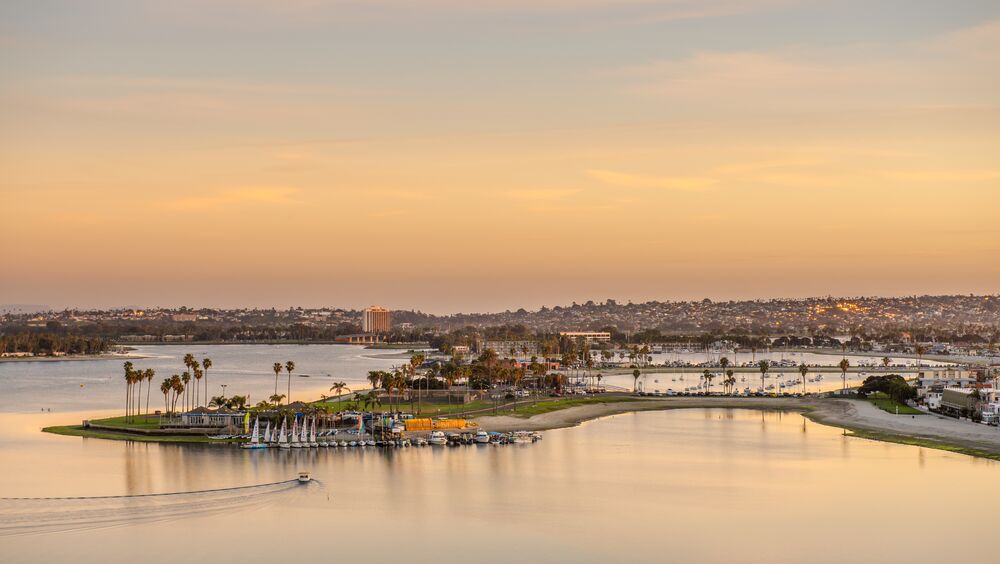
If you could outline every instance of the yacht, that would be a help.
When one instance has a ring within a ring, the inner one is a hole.
[[[488,444],[490,440],[489,435],[486,431],[481,430],[476,433],[475,439],[476,443],[483,444]]]
[[[428,442],[433,445],[447,445],[447,439],[443,431],[432,431]]]

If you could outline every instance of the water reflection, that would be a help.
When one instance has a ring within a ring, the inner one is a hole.
[[[815,424],[794,413],[737,409],[699,409],[623,414],[548,433],[542,442],[522,447],[413,448],[390,451],[371,449],[313,449],[246,451],[217,445],[191,446],[141,444],[45,437],[44,447],[17,449],[18,455],[0,457],[0,475],[15,477],[0,483],[0,495],[111,495],[224,488],[288,480],[301,469],[310,470],[320,485],[251,499],[223,494],[169,507],[130,506],[110,528],[0,538],[6,561],[67,560],[85,552],[97,561],[120,560],[123,553],[142,554],[145,561],[174,560],[174,555],[147,549],[176,537],[192,548],[236,542],[251,560],[286,560],[290,545],[300,554],[320,555],[334,549],[338,559],[508,562],[512,560],[598,561],[877,561],[898,557],[898,544],[838,542],[844,538],[908,538],[930,513],[951,511],[949,499],[994,499],[1000,492],[995,478],[1000,464],[953,454],[845,437],[840,429]],[[965,535],[989,537],[992,520],[988,503],[966,503]],[[981,543],[960,543],[949,548],[959,558],[991,559]],[[99,506],[74,514],[82,523],[108,518],[109,507]],[[908,551],[907,560],[930,561],[937,552]],[[256,537],[257,530],[274,531],[280,542]],[[4,504],[0,516],[17,517],[16,509]],[[145,510],[154,520],[136,517]]]

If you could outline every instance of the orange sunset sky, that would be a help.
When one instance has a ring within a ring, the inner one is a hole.
[[[4,2],[0,9],[0,303],[34,303],[55,306],[384,306],[437,312],[488,311],[583,301],[935,293],[997,293],[1000,283],[1000,3],[983,1],[723,0],[296,1]]]

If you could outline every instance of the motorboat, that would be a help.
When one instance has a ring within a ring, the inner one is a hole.
[[[515,431],[510,441],[515,444],[529,444],[534,442],[534,440],[531,432],[525,431]]]
[[[436,445],[446,445],[448,441],[443,431],[432,431],[429,439],[428,440],[429,444]]]
[[[475,439],[476,443],[481,444],[488,444],[490,440],[489,435],[486,431],[481,430],[476,433]]]

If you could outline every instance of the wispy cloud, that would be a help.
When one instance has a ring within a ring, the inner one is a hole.
[[[608,184],[633,188],[685,191],[702,191],[716,183],[716,179],[701,177],[668,177],[640,175],[607,170],[592,169],[586,171],[587,175],[595,179]]]
[[[173,209],[196,211],[208,211],[230,206],[252,204],[285,205],[301,203],[292,196],[298,193],[298,189],[287,187],[249,187],[222,191],[202,196],[185,197],[162,202],[163,206]]]
[[[912,182],[947,183],[970,182],[979,182],[995,180],[1000,180],[1000,170],[914,170],[912,171],[889,171],[884,173],[885,177],[897,180]]]
[[[526,201],[552,201],[561,200],[571,196],[579,192],[579,189],[563,188],[555,189],[530,189],[514,190],[506,192],[507,196],[514,199]]]

